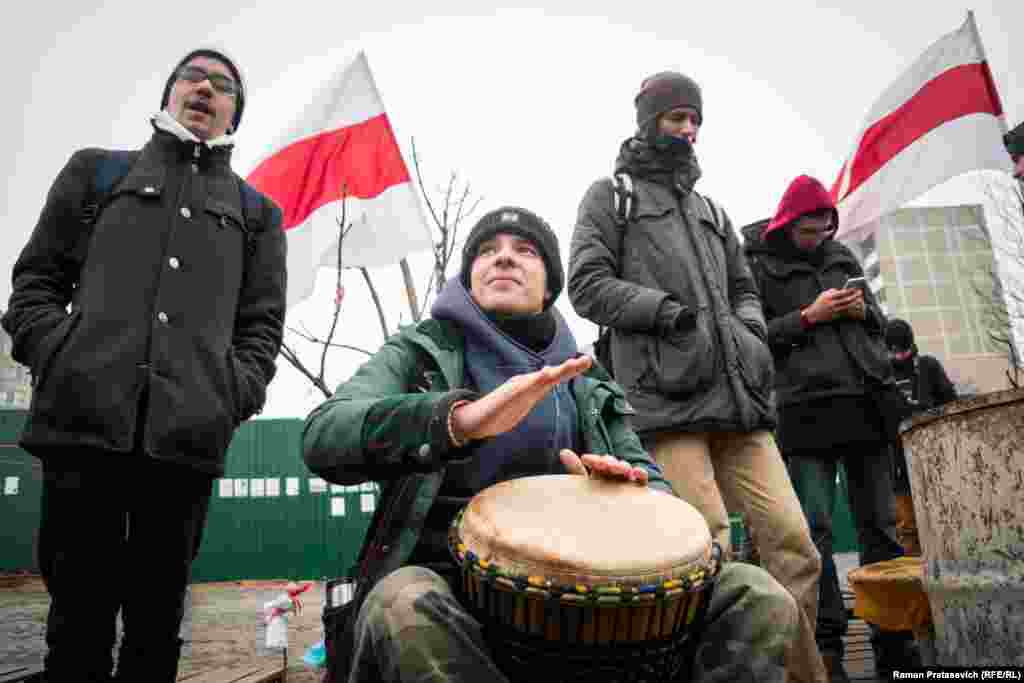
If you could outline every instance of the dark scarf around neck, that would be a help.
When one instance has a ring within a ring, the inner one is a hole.
[[[691,191],[701,176],[701,170],[692,146],[688,141],[662,136],[652,140],[646,137],[634,136],[624,141],[621,146],[615,167],[617,172],[622,171],[676,190],[684,196]]]
[[[497,328],[520,344],[536,353],[540,353],[550,346],[555,336],[557,329],[557,321],[549,308],[537,314],[501,314],[493,312],[485,312],[486,316]]]

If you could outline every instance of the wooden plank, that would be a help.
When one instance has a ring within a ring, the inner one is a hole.
[[[37,681],[41,681],[44,669],[40,666],[22,666],[10,667],[5,665],[0,671],[0,683],[31,683]]]
[[[845,651],[843,663],[848,675],[851,680],[863,683],[873,683],[880,680],[877,675],[873,650],[870,643],[870,629],[868,624],[859,618],[851,618],[848,623],[847,633],[843,638]],[[846,596],[844,593],[844,602],[850,605],[852,601],[845,601]]]
[[[265,667],[256,666],[252,667],[243,667],[229,668],[225,667],[191,674],[178,678],[179,683],[186,681],[190,683],[275,683],[284,680],[284,669],[280,666]]]

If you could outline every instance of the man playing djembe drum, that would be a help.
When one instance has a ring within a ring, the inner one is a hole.
[[[391,337],[384,346],[307,419],[303,437],[303,456],[310,469],[331,482],[349,484],[372,480],[383,483],[383,493],[358,561],[359,586],[344,629],[326,612],[330,681],[505,681],[509,678],[496,665],[485,627],[458,598],[458,574],[446,540],[453,519],[472,496],[499,482],[535,475],[575,474],[621,481],[621,486],[646,486],[674,496],[672,489],[627,423],[628,406],[621,390],[579,350],[565,321],[552,304],[563,288],[563,269],[556,236],[545,222],[527,210],[508,206],[487,214],[477,223],[466,240],[460,276],[449,281],[432,307],[432,317]],[[697,643],[691,680],[784,680],[783,651],[796,634],[799,610],[790,594],[761,568],[739,563],[723,565]],[[598,444],[610,444],[614,453],[597,455]]]

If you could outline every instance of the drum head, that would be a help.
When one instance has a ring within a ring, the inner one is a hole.
[[[497,565],[510,574],[526,577],[537,576],[551,582],[572,585],[577,583],[635,585],[655,583],[680,578],[697,566],[707,564],[711,555],[711,538],[707,524],[694,507],[679,498],[633,483],[570,475],[548,475],[509,480],[485,489],[472,499],[456,523],[457,539],[483,563]]]

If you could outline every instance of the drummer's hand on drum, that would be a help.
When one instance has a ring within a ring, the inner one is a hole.
[[[587,355],[565,361],[561,365],[545,367],[537,371],[514,376],[482,398],[456,407],[452,415],[452,428],[456,437],[460,442],[472,439],[481,439],[501,434],[514,429],[539,402],[558,384],[581,374],[591,367],[592,359]]]
[[[569,474],[588,476],[599,476],[611,479],[620,479],[644,485],[648,484],[648,472],[642,468],[631,466],[628,462],[609,455],[584,454],[580,456],[568,449],[561,449],[560,454],[560,459]]]

